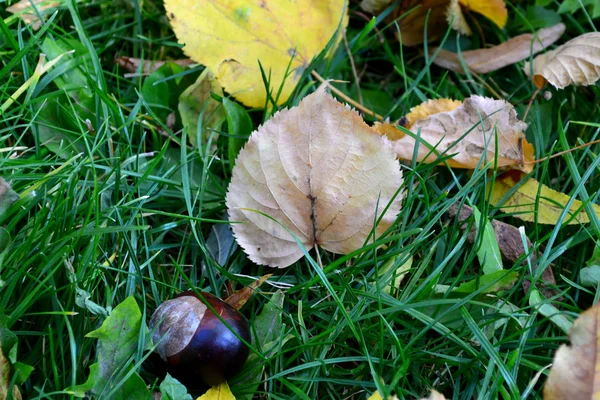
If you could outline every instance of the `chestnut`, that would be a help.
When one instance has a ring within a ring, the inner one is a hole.
[[[245,317],[232,306],[208,293],[197,294],[190,290],[182,293],[160,305],[153,314],[149,323],[153,341],[157,346],[155,350],[166,363],[168,372],[184,384],[194,386],[203,383],[209,386],[214,386],[235,376],[241,369],[249,354],[249,348],[240,338],[250,344],[251,340],[249,324]],[[216,313],[228,324],[230,329],[216,316],[206,304],[210,304]]]

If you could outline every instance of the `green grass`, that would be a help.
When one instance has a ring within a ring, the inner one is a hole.
[[[85,381],[96,353],[96,340],[84,336],[100,326],[108,311],[133,294],[147,321],[158,304],[191,285],[225,298],[228,282],[238,289],[265,273],[275,274],[242,310],[252,324],[278,286],[286,288],[280,333],[291,338],[267,360],[256,398],[363,399],[377,389],[409,399],[418,398],[434,387],[452,399],[540,397],[547,370],[537,377],[567,335],[532,306],[520,283],[529,278],[539,287],[540,272],[552,266],[557,281],[555,298],[544,299],[571,319],[600,299],[600,290],[580,287],[579,275],[600,237],[600,224],[595,217],[589,225],[551,226],[526,223],[488,204],[485,186],[494,178],[485,171],[470,172],[416,163],[403,167],[405,197],[400,215],[383,247],[367,246],[345,257],[321,251],[323,270],[309,256],[281,271],[253,264],[238,247],[220,266],[209,253],[207,239],[226,211],[224,199],[233,161],[228,148],[245,135],[224,124],[215,154],[178,145],[187,141],[176,127],[173,131],[165,125],[173,103],[159,107],[144,96],[144,78],[129,78],[113,61],[115,54],[151,59],[178,59],[183,56],[165,17],[161,2],[68,0],[38,33],[2,12],[0,47],[0,104],[4,103],[33,73],[45,40],[69,40],[77,56],[46,74],[0,116],[0,173],[21,197],[0,220],[13,239],[0,258],[0,327],[12,331],[18,339],[17,361],[35,367],[20,389],[27,399],[69,398],[65,389]],[[347,34],[351,55],[342,44],[331,58],[311,66],[322,76],[351,82],[335,85],[355,99],[359,99],[349,57],[361,73],[360,88],[366,106],[395,120],[427,98],[464,98],[472,94],[492,95],[481,82],[429,65],[420,48],[401,48],[393,36],[397,25],[378,19],[377,30],[367,30],[365,20],[352,11]],[[526,261],[504,267],[519,273],[513,288],[485,296],[485,286],[464,295],[436,294],[436,284],[454,287],[481,276],[477,250],[446,212],[454,202],[474,203],[483,214],[524,228],[540,255],[532,266]],[[553,98],[536,97],[529,111],[527,136],[541,158],[599,138],[600,92],[599,85],[558,91],[547,87]],[[598,145],[594,145],[536,165],[532,177],[553,188],[596,203],[600,183]],[[523,115],[535,88],[517,65],[482,77],[486,84],[505,97]],[[489,44],[532,30],[525,17],[530,1],[509,5],[510,21],[502,32],[479,18]],[[596,29],[582,11],[560,15],[568,28],[561,41]],[[180,71],[159,79],[174,97],[202,71],[200,66],[187,73]],[[395,278],[393,272],[412,257],[412,267],[400,285],[387,294],[380,289]],[[141,362],[147,354],[140,349],[134,358],[142,376],[156,390],[160,381]],[[480,38],[459,39],[451,32],[445,41],[450,48],[480,47]],[[307,71],[288,107],[317,86]],[[264,110],[248,110],[255,128],[265,120]],[[59,133],[65,147],[48,147],[47,137]],[[559,4],[552,3],[545,8],[556,11]],[[234,395],[244,394],[232,383]]]

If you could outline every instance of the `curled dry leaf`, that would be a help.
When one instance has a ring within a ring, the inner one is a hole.
[[[259,287],[272,276],[272,274],[268,274],[261,277],[242,289],[234,293],[230,296],[225,299],[225,302],[230,305],[239,310],[247,302],[254,292]]]
[[[396,195],[402,182],[401,171],[388,141],[375,133],[356,112],[333,99],[322,86],[314,93],[303,99],[297,107],[281,111],[253,133],[236,161],[226,199],[230,219],[237,240],[253,262],[283,268],[302,258],[303,252],[292,235],[308,250],[317,245],[334,253],[346,254],[360,248],[368,239],[373,240],[372,232],[374,219],[382,217],[375,230],[375,238],[390,227],[400,209],[400,194]],[[382,216],[384,210],[389,203],[389,210]]]
[[[523,174],[518,171],[511,171],[498,177],[494,183],[493,189],[491,194],[490,203],[522,220],[542,224],[557,224],[560,216],[571,197],[565,194],[552,189],[531,178],[527,179],[515,192],[502,201],[514,187],[522,181]],[[575,199],[562,222],[569,224],[589,223],[590,219],[583,208],[583,204]],[[600,206],[593,204],[596,214],[600,216]]]
[[[21,0],[6,8],[7,12],[17,15],[24,23],[31,26],[33,30],[39,30],[44,22],[44,19],[48,17],[54,10],[62,4],[62,1],[52,0]]]
[[[417,143],[416,136],[420,131],[420,141],[416,160],[428,163],[435,162],[441,154],[455,154],[447,162],[450,167],[474,169],[484,156],[484,163],[493,162],[497,156],[497,166],[527,169],[525,161],[533,160],[533,147],[527,142],[523,133],[528,126],[519,120],[513,106],[502,100],[495,100],[479,96],[471,96],[455,109],[456,103],[445,99],[426,103],[409,114],[409,121],[436,109],[453,109],[448,111],[431,114],[410,124],[410,131],[414,133],[415,137],[409,135],[390,124],[380,123],[374,125],[377,131],[393,140],[392,144],[398,158],[409,161],[413,159],[414,149]],[[496,131],[498,144],[496,149]]]
[[[564,24],[560,23],[551,27],[542,29],[535,34],[525,34],[517,36],[499,45],[489,48],[466,51],[461,53],[463,59],[466,66],[472,71],[479,74],[491,72],[526,59],[535,54],[543,50],[559,39],[564,32],[565,28]],[[464,68],[460,59],[459,54],[441,49],[433,61],[433,63],[441,67],[460,73],[464,73]],[[434,47],[429,50],[431,56],[439,49]]]
[[[460,6],[459,0],[451,0],[449,5],[446,11],[446,18],[449,25],[451,25],[452,29],[456,30],[460,33],[464,35],[471,35],[472,31],[467,22]]]
[[[179,42],[184,43],[184,51],[189,57],[211,69],[226,90],[247,106],[263,108],[268,100],[260,67],[270,79],[270,89],[275,97],[283,83],[277,103],[281,104],[287,100],[304,70],[315,56],[321,52],[339,28],[344,28],[347,23],[346,0],[322,0],[317,2],[309,0],[283,1],[239,0],[220,2],[209,0],[165,0],[166,11]]]
[[[595,399],[600,395],[600,376],[597,372],[600,368],[600,360],[599,353],[600,333],[598,321],[600,317],[600,305],[596,305],[581,314],[576,320],[569,333],[570,346],[561,345],[555,354],[551,370],[543,391],[545,400],[562,400]]]
[[[537,88],[542,88],[548,80],[555,88],[562,89],[567,86],[572,85],[591,85],[600,79],[600,32],[594,32],[592,33],[587,33],[575,38],[553,50],[538,56],[533,60],[533,67],[531,68],[529,63],[525,63],[524,70],[528,76],[533,69],[533,81]]]

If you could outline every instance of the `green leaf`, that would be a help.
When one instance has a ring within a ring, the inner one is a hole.
[[[1,227],[0,228],[0,253],[4,252],[8,247],[11,241],[11,238],[9,233],[5,228]]]
[[[189,86],[188,79],[179,79],[176,75],[181,74],[185,69],[181,66],[171,62],[167,62],[147,77],[143,83],[141,92],[145,101],[160,118],[164,121],[170,113],[177,109],[179,97],[183,90]]]
[[[561,19],[557,12],[538,6],[529,6],[527,9],[526,18],[528,23],[535,29],[540,29],[552,26],[557,24],[561,22]]]
[[[477,256],[481,265],[483,266],[483,272],[485,276],[502,270],[502,261],[501,254],[494,230],[492,224],[487,218],[483,218],[477,207],[473,206],[473,213],[477,229],[477,238],[481,238],[481,244],[477,252]],[[482,222],[484,226],[481,226]]]
[[[140,330],[146,328],[142,321],[142,315],[135,299],[131,296],[115,307],[103,323],[100,328],[87,334],[86,337],[98,339],[97,362],[90,367],[90,374],[86,382],[71,389],[79,397],[89,392],[104,399],[114,398],[147,399],[152,395],[136,372],[129,376],[125,382],[116,391],[115,397],[109,396],[129,371],[131,360],[137,349]],[[130,394],[135,397],[125,397]]]
[[[592,266],[581,268],[579,275],[580,280],[580,284],[585,287],[598,287],[600,284],[600,265],[590,265]]]
[[[573,13],[579,10],[583,7],[590,10],[591,16],[593,19],[600,17],[600,3],[596,0],[564,0],[561,4],[558,10],[559,13]]]
[[[253,126],[251,118],[245,109],[237,103],[226,98],[223,98],[223,107],[224,105],[227,120],[229,137],[228,142],[228,155],[231,169],[233,169],[237,156],[253,130]]]
[[[515,271],[500,270],[480,277],[464,283],[453,290],[452,293],[461,293],[470,294],[479,290],[479,288],[488,287],[479,293],[484,294],[499,292],[497,291],[508,289],[512,287],[518,278],[518,273]],[[488,285],[492,286],[487,287]]]
[[[187,133],[190,143],[195,146],[199,144],[205,145],[213,132],[220,129],[225,119],[224,109],[222,104],[211,97],[211,91],[223,97],[223,92],[222,88],[210,70],[207,67],[198,78],[195,83],[188,87],[179,97],[178,109],[180,114],[183,126],[187,128]],[[198,137],[201,141],[198,143]]]
[[[163,396],[160,400],[192,400],[192,396],[188,393],[186,387],[168,373],[165,378],[160,385],[160,391]]]
[[[2,218],[10,206],[16,202],[20,197],[2,177],[0,177],[0,218]]]
[[[66,96],[59,96],[61,97],[51,99],[43,104],[37,118],[36,123],[40,145],[44,145],[51,151],[64,159],[68,159],[86,150],[79,124],[77,120],[78,117],[85,119],[91,115],[79,105],[73,104],[74,110],[66,108],[69,103]],[[80,114],[77,118],[73,113]]]
[[[411,255],[405,262],[394,270],[392,269],[396,263],[398,256],[394,256],[380,268],[378,277],[377,278],[377,284],[379,289],[383,288],[384,292],[390,294],[393,289],[398,289],[405,275],[412,267],[413,259]]]
[[[539,313],[548,318],[558,327],[564,332],[568,334],[570,330],[573,325],[573,321],[565,315],[558,309],[552,305],[548,303],[548,300],[543,297],[537,290],[532,290],[529,299],[529,304],[535,308]]]

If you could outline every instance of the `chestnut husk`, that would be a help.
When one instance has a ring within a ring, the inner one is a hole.
[[[178,294],[174,299],[186,296],[192,296],[208,306],[196,330],[188,344],[178,353],[166,357],[166,368],[169,373],[189,388],[202,388],[206,385],[213,386],[232,378],[241,370],[249,354],[249,348],[244,342],[251,343],[251,337],[249,324],[246,318],[233,307],[209,293],[197,293],[191,290]],[[211,307],[230,326],[228,327],[211,311]]]

